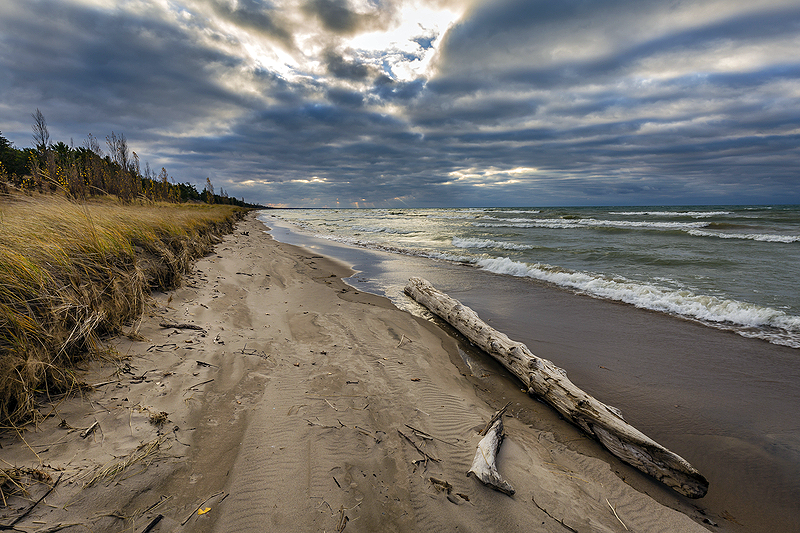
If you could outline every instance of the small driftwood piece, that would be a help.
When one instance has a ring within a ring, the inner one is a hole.
[[[426,280],[415,277],[410,279],[405,289],[406,294],[454,327],[472,342],[496,359],[523,382],[529,394],[542,398],[567,419],[603,444],[610,452],[622,460],[659,480],[679,493],[692,498],[701,498],[708,492],[708,481],[686,460],[657,443],[626,422],[618,409],[600,402],[572,383],[567,377],[565,371],[548,360],[536,356],[522,343],[513,341],[481,320],[473,310],[435,288]]]
[[[85,439],[95,431],[99,424],[99,422],[95,421],[92,425],[82,432],[80,434],[81,438]]]
[[[195,324],[185,323],[176,323],[164,320],[159,323],[159,326],[163,328],[182,329],[188,329],[200,331],[205,331],[204,328]]]
[[[163,519],[163,515],[162,514],[158,514],[149,524],[142,532],[143,533],[148,533],[153,530],[154,527]]]
[[[508,404],[495,414],[481,433],[484,437],[478,444],[471,468],[468,472],[467,476],[473,475],[484,484],[509,495],[513,495],[515,491],[512,485],[499,474],[496,464],[496,457],[504,436],[504,429],[502,417],[509,404]]]

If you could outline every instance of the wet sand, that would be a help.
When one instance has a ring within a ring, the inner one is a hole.
[[[200,261],[182,289],[158,296],[151,313],[142,321],[139,338],[116,341],[124,361],[91,365],[84,380],[96,389],[73,399],[56,398],[41,411],[52,415],[22,435],[1,434],[2,460],[14,465],[36,468],[61,481],[52,493],[16,526],[23,530],[86,531],[141,531],[153,523],[152,531],[550,531],[612,531],[685,532],[734,529],[699,525],[706,518],[719,522],[704,501],[688,501],[615,459],[546,406],[524,394],[504,370],[432,322],[397,309],[388,299],[352,288],[340,279],[353,273],[344,265],[314,252],[274,241],[252,215],[218,246],[216,252]],[[510,400],[511,408],[497,465],[518,492],[511,498],[466,477],[482,427],[493,412]],[[14,497],[0,524],[7,524],[45,493],[45,486],[33,486],[28,500]],[[601,370],[625,383],[621,364],[607,356]],[[564,331],[561,341],[581,352],[580,335]],[[439,286],[467,302],[467,287]],[[659,441],[657,434],[629,413],[629,421]],[[666,440],[664,444],[697,464],[698,459]],[[562,303],[553,301],[554,310],[576,313]],[[539,356],[549,342],[536,338]],[[591,304],[574,304],[592,316]],[[431,478],[451,484],[449,493]],[[80,434],[97,421],[94,431],[81,438]],[[502,291],[493,289],[502,312]],[[597,397],[614,405],[615,398]]]

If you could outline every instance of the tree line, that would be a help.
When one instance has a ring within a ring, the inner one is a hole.
[[[103,195],[114,195],[126,202],[137,200],[174,202],[199,202],[236,205],[243,207],[264,207],[231,197],[222,189],[216,194],[210,178],[206,179],[206,186],[201,192],[191,183],[176,183],[163,166],[158,174],[146,162],[143,169],[137,152],[131,150],[124,135],[113,132],[106,137],[105,151],[97,138],[90,133],[81,146],[68,145],[61,141],[52,144],[44,115],[38,108],[33,115],[33,148],[18,149],[0,133],[0,191],[9,185],[27,191],[55,192],[60,190],[68,196],[77,199]]]

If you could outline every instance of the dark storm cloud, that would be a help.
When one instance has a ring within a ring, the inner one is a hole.
[[[345,0],[310,0],[304,4],[304,11],[308,14],[317,18],[327,30],[339,35],[351,35],[362,31],[378,29],[385,26],[390,20],[392,16],[391,3],[373,4],[377,9],[367,13],[353,11]]]
[[[326,66],[328,72],[337,78],[358,81],[366,80],[367,78],[375,75],[375,69],[356,60],[351,59],[347,60],[338,52],[328,49],[323,56]]]
[[[386,101],[401,100],[410,100],[418,96],[422,92],[425,87],[425,81],[421,79],[414,80],[410,82],[400,82],[392,79],[386,76],[381,76],[376,79],[372,92],[381,99]]]
[[[431,88],[446,94],[464,94],[495,87],[499,84],[553,89],[595,82],[607,82],[625,74],[637,65],[638,61],[671,53],[691,54],[704,52],[709,46],[729,42],[741,44],[797,34],[800,21],[800,7],[748,14],[686,30],[674,32],[640,42],[622,42],[619,49],[604,57],[594,57],[584,60],[567,60],[541,66],[536,56],[546,56],[555,43],[570,42],[566,37],[552,38],[553,29],[547,29],[540,38],[537,32],[561,20],[577,31],[583,26],[594,27],[605,25],[607,34],[619,31],[613,9],[615,4],[630,8],[627,2],[590,2],[580,20],[597,18],[595,22],[577,24],[571,20],[576,8],[575,2],[525,2],[507,2],[511,5],[493,4],[447,35],[443,53],[451,64],[444,75],[431,83]],[[487,63],[475,59],[486,55],[486,47],[481,44],[487,40],[501,47],[521,48],[521,43],[533,51],[529,65],[508,67],[501,62]],[[782,67],[789,76],[795,77],[799,63]],[[770,78],[748,75],[750,83]],[[744,74],[736,73],[734,78]]]
[[[207,109],[235,105],[239,98],[220,87],[215,78],[215,72],[236,66],[238,59],[198,45],[173,25],[143,17],[122,16],[55,2],[31,2],[32,16],[2,21],[2,56],[0,60],[5,80],[2,85],[5,96],[12,95],[17,105],[27,110],[39,107],[45,112],[54,134],[82,136],[105,126],[109,129],[125,130],[130,139],[139,138],[146,129],[174,128],[183,123],[190,123]],[[38,16],[47,11],[48,17]]]
[[[364,101],[363,95],[359,92],[345,89],[335,88],[331,88],[326,92],[327,98],[333,104],[343,107],[359,107],[363,105]]]
[[[271,3],[257,0],[239,0],[235,3],[222,0],[208,0],[208,5],[212,7],[215,13],[234,24],[243,28],[254,30],[258,33],[270,36],[290,47],[294,47],[293,37],[291,26],[285,21],[281,20],[280,14]]]

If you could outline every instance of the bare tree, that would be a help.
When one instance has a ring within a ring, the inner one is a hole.
[[[93,152],[102,158],[104,155],[99,142],[97,138],[90,133],[89,133],[86,140],[84,141],[83,146],[88,150]]]
[[[123,171],[127,171],[130,170],[130,153],[125,136],[121,133],[118,137],[113,131],[106,139],[112,160],[120,166]]]
[[[33,133],[33,141],[34,145],[41,154],[44,154],[50,146],[50,141],[49,143],[50,136],[45,118],[42,112],[37,108],[35,112],[31,115],[34,120],[34,123],[32,127]]]

